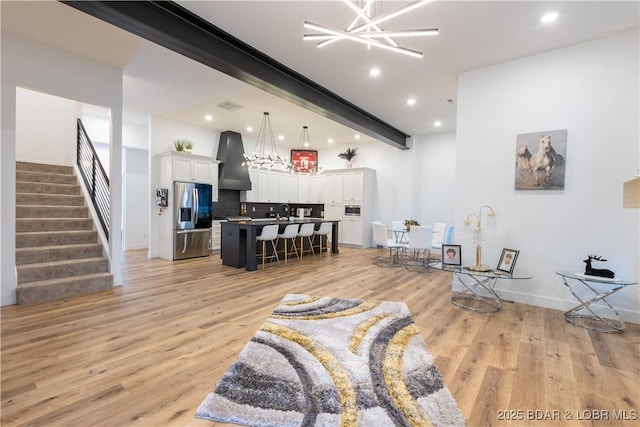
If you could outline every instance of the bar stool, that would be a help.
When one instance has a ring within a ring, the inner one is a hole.
[[[319,253],[321,254],[323,249],[322,240],[322,236],[325,236],[326,246],[326,252],[330,254],[329,237],[332,232],[333,224],[329,222],[322,222],[318,230],[314,230],[313,236],[319,236]]]
[[[285,227],[284,232],[277,235],[278,239],[284,239],[284,248],[285,264],[288,264],[288,258],[292,249],[297,258],[300,258],[297,252],[297,248],[295,240],[297,236],[298,230],[298,224],[290,224]],[[288,251],[287,243],[289,239],[291,239],[291,250]]]
[[[278,230],[279,226],[276,224],[273,225],[267,225],[263,227],[260,235],[256,236],[256,240],[259,242],[262,241],[262,251],[261,255],[262,259],[262,268],[265,269],[265,261],[267,258],[270,259],[276,258],[279,265],[279,258],[275,243],[278,236]],[[266,254],[266,242],[270,240],[273,250],[273,254],[268,256]]]
[[[309,243],[310,249],[307,249],[306,252],[311,252],[315,256],[315,251],[313,247],[312,237],[313,237],[315,225],[314,223],[306,223],[301,225],[300,229],[296,236],[300,238],[300,260],[305,252],[304,245],[304,238],[306,237]]]

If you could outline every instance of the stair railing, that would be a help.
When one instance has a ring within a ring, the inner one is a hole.
[[[98,157],[94,147],[82,123],[81,119],[77,119],[77,164],[86,187],[90,194],[92,202],[101,224],[107,240],[109,239],[110,219],[110,200],[109,179]]]

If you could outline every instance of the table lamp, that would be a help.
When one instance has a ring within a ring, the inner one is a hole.
[[[491,268],[482,264],[481,231],[482,233],[482,213],[485,208],[488,209],[487,217],[487,226],[492,229],[495,225],[495,213],[491,207],[486,204],[479,209],[478,214],[472,213],[468,215],[464,221],[464,229],[465,235],[471,231],[473,232],[473,240],[476,245],[476,262],[474,266],[465,267],[470,270],[475,271],[490,271]],[[472,224],[475,220],[475,226]]]

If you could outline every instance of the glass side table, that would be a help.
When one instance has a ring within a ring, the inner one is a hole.
[[[503,299],[498,295],[494,289],[498,279],[506,279],[510,280],[519,279],[529,279],[533,276],[525,275],[514,275],[504,272],[496,270],[482,271],[475,271],[459,266],[444,265],[441,263],[431,263],[429,267],[454,273],[465,289],[451,297],[451,302],[457,306],[475,312],[487,313],[499,311],[501,308]]]
[[[638,281],[632,281],[616,278],[612,279],[572,272],[564,271],[559,271],[555,273],[562,277],[563,283],[580,303],[580,304],[565,312],[564,314],[567,321],[576,325],[592,331],[607,333],[622,333],[625,327],[625,325],[620,315],[605,298],[628,286],[637,285]],[[598,301],[602,301],[606,306],[604,310],[613,315],[614,319],[604,317],[596,313],[591,306]],[[594,296],[589,299],[584,299],[577,294],[576,288],[581,287],[580,284],[589,289]],[[594,288],[595,283],[602,285],[607,285],[609,288],[601,292]]]

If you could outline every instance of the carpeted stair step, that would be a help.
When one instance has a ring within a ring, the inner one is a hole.
[[[49,173],[45,172],[31,171],[26,171],[16,170],[16,181],[29,182],[33,182],[57,184],[62,184],[73,185],[77,184],[77,180],[75,175],[71,174]]]
[[[71,277],[39,281],[21,284],[18,285],[16,292],[17,304],[30,304],[54,299],[107,290],[113,288],[113,275],[109,273],[96,273]]]
[[[98,273],[108,273],[109,263],[107,258],[86,258],[86,259],[59,261],[22,265],[16,266],[17,270],[18,284],[44,280]]]
[[[81,195],[79,185],[58,184],[36,183],[17,181],[16,184],[16,193],[30,193],[53,194]]]
[[[73,175],[73,166],[54,165],[34,163],[17,161],[16,164],[16,171],[31,171],[47,173],[51,173]]]
[[[99,257],[103,256],[103,248],[101,244],[95,243],[91,244],[83,244],[67,245],[47,246],[24,248],[16,248],[16,265],[21,265],[78,259]]]
[[[88,218],[55,218],[51,219],[39,218],[16,218],[16,232],[47,231],[80,230],[93,230],[93,221]]]
[[[52,218],[50,219],[59,218],[88,218],[89,215],[87,206],[60,206],[18,205],[16,208],[16,218]]]
[[[51,194],[33,193],[16,193],[16,204],[21,206],[32,205],[55,206],[84,206],[84,197],[80,195]]]
[[[94,230],[68,230],[64,231],[46,231],[24,232],[16,234],[16,248],[22,248],[42,246],[69,245],[72,244],[81,244],[96,243],[98,240],[98,233]]]

